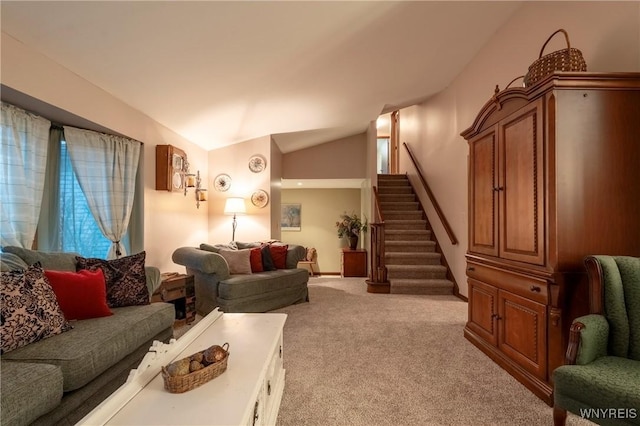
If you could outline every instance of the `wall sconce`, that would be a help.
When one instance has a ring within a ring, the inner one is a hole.
[[[237,226],[237,222],[236,217],[237,213],[242,215],[246,213],[245,199],[238,197],[231,197],[227,199],[225,204],[224,213],[226,215],[233,215],[232,230],[232,242],[235,241],[235,233]]]
[[[189,165],[185,161],[184,172],[184,194],[186,197],[189,188],[195,188],[196,205],[199,210],[199,203],[207,201],[207,190],[201,187],[201,181],[199,169],[196,174],[188,173],[188,169]]]

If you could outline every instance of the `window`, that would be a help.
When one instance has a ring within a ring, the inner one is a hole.
[[[66,126],[52,125],[50,121],[2,101],[2,119],[0,123],[0,197],[1,201],[2,246],[13,245],[50,252],[56,251],[75,252],[85,257],[109,258],[144,251],[143,201],[144,179],[139,172],[143,163],[142,143],[129,138]]]
[[[61,251],[78,253],[85,257],[106,258],[111,242],[104,236],[89,209],[86,198],[81,189],[71,165],[71,161],[65,142],[61,141],[60,150],[59,191],[59,217],[58,222],[60,239],[58,249]],[[124,243],[129,253],[128,244]]]

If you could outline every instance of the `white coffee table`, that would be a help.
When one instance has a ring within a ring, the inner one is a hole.
[[[127,382],[77,424],[89,425],[275,425],[284,388],[285,372],[283,365],[283,329],[287,314],[266,313],[262,314],[223,314],[216,310],[204,318],[183,336],[170,344],[156,344],[137,370],[133,370]],[[229,357],[226,371],[216,378],[190,391],[180,394],[172,394],[165,390],[160,368],[174,360],[182,358],[215,344],[221,345],[229,342]]]

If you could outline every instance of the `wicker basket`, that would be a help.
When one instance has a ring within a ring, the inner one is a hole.
[[[568,33],[563,29],[559,29],[552,34],[543,45],[538,59],[531,64],[524,79],[524,83],[526,87],[532,86],[534,84],[555,71],[587,71],[586,63],[579,49],[571,48]],[[551,38],[561,32],[564,34],[567,42],[567,48],[553,52],[544,56],[542,56],[544,50]]]
[[[185,375],[173,376],[169,376],[166,366],[162,366],[162,374],[164,381],[164,388],[171,393],[182,393],[191,390],[217,377],[227,370],[227,363],[229,356],[229,344],[225,342],[222,346],[226,353],[223,359],[198,370]]]

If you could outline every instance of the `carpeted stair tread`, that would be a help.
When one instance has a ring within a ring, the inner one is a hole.
[[[436,252],[385,252],[385,265],[420,265],[435,264],[439,265],[441,260],[441,254]]]
[[[417,211],[419,208],[419,202],[415,201],[411,202],[380,202],[380,207],[384,215],[388,211]]]
[[[395,294],[412,294],[435,295],[451,295],[453,288],[453,282],[445,279],[390,279],[390,293]]]
[[[380,194],[379,197],[380,202],[384,203],[391,202],[412,202],[416,201],[414,194]]]
[[[389,279],[444,279],[446,276],[447,268],[442,265],[386,265]]]
[[[408,253],[413,252],[434,252],[436,244],[433,240],[421,241],[395,241],[385,241],[385,248],[386,252],[404,252]]]
[[[385,230],[385,241],[422,241],[431,239],[431,231],[423,229],[424,230]]]
[[[427,229],[427,221],[423,219],[385,219],[384,223],[385,225],[385,229],[396,229],[395,226],[410,226],[421,227],[421,229]]]
[[[418,210],[413,210],[411,211],[387,211],[383,213],[385,221],[385,224],[389,220],[401,220],[405,219],[410,220],[420,220],[424,217],[422,211]]]
[[[387,179],[380,182],[379,180],[378,185],[381,187],[405,186],[406,186],[410,185],[407,179]]]
[[[407,186],[408,187],[402,186],[389,186],[385,187],[379,187],[378,190],[378,195],[409,194],[414,194],[412,188]]]

